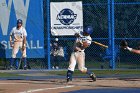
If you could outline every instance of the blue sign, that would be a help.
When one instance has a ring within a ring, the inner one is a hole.
[[[43,12],[43,0],[0,0],[0,53],[1,51],[0,57],[12,58],[11,57],[12,53],[12,49],[10,46],[9,39],[12,28],[16,26],[16,23],[17,19],[22,19],[23,21],[23,28],[24,26],[27,32],[27,58],[43,58],[44,56],[44,29]],[[20,49],[16,57],[21,57]]]

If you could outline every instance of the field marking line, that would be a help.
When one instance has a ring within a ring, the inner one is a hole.
[[[73,85],[69,86],[67,86],[59,87],[47,88],[38,89],[34,89],[26,91],[20,92],[18,93],[30,93],[43,91],[48,90],[52,90],[65,88],[71,88],[75,86]]]

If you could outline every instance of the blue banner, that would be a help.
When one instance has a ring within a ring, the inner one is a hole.
[[[27,32],[27,58],[43,58],[44,56],[44,29],[43,12],[43,0],[0,0],[0,57],[5,58],[3,57],[10,58],[11,58],[12,53],[12,49],[10,46],[9,39],[10,33],[12,29],[12,28],[16,26],[17,19],[22,19],[23,21],[23,28],[24,26]],[[19,49],[19,51],[17,55],[18,59],[19,58],[21,57],[21,53]]]

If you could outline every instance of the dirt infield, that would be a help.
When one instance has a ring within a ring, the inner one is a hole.
[[[72,91],[82,90],[85,89],[89,89],[87,90],[93,89],[92,92],[94,89],[107,88],[136,88],[140,89],[140,78],[98,78],[96,82],[92,82],[89,78],[75,78],[73,81],[73,82],[68,83],[67,84],[65,79],[56,79],[38,80],[0,80],[0,93],[64,93]],[[80,93],[82,93],[81,91]]]

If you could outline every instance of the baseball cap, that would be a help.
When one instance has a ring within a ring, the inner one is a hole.
[[[22,20],[20,19],[18,19],[17,22],[18,25],[19,23],[22,24]]]

